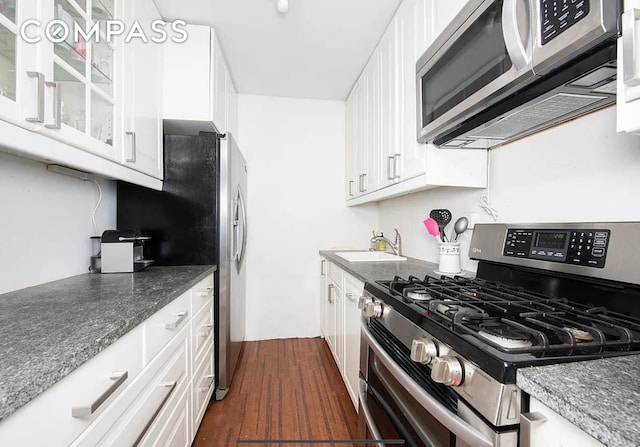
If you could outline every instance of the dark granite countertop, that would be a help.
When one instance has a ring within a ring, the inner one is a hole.
[[[517,385],[523,390],[608,447],[624,447],[640,445],[640,384],[637,379],[640,375],[640,355],[629,356],[573,363],[519,369],[517,373]]]
[[[105,274],[85,274],[0,295],[0,421],[11,414],[110,345],[156,312],[215,271],[216,266],[179,266],[175,267],[151,267],[138,273]]]
[[[359,251],[357,250],[320,250],[320,255],[333,263],[337,265],[345,271],[363,282],[381,280],[391,280],[397,275],[405,278],[411,275],[419,278],[423,278],[427,275],[436,278],[441,277],[433,271],[439,266],[437,264],[404,256],[408,259],[404,261],[357,262],[350,262],[335,254],[341,251]],[[476,274],[469,272],[465,272],[468,277],[472,277]]]

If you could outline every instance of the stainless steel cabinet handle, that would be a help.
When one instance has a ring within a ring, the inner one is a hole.
[[[171,322],[165,324],[165,329],[170,330],[174,330],[188,317],[188,313],[189,312],[185,311],[177,314],[175,320]]]
[[[213,325],[209,323],[202,326],[202,327],[204,329],[199,332],[199,336],[203,338],[209,336],[211,333],[213,326]]]
[[[365,172],[363,175],[362,173],[363,181],[363,188],[362,192],[366,192],[368,188],[368,176]]]
[[[349,181],[348,193],[350,197],[353,197],[354,195],[353,190],[353,186],[355,182],[353,181]]]
[[[396,153],[394,156],[395,161],[394,164],[394,179],[398,179],[401,177],[400,172],[400,168],[399,170],[400,164],[401,153]]]
[[[326,264],[326,260],[321,260],[321,276],[325,276],[326,274],[326,269],[325,271]]]
[[[47,124],[43,127],[50,129],[60,129],[62,121],[62,99],[61,90],[60,86],[58,82],[52,82],[48,81],[44,83],[48,87],[54,88],[54,92],[53,115],[55,120],[54,124]]]
[[[640,55],[636,46],[637,38],[636,27],[636,23],[640,18],[640,9],[633,8],[623,13],[622,18],[622,34],[623,56],[623,80],[625,85],[630,86],[635,86],[640,85]]]
[[[131,150],[131,157],[126,159],[125,161],[128,162],[136,162],[136,132],[125,132],[125,134],[130,136],[132,137]]]
[[[523,23],[530,23],[529,17],[530,13],[528,0],[505,0],[503,4],[502,15],[502,24],[503,36],[507,52],[516,69],[520,70],[526,67],[531,60],[531,56],[529,48],[529,43],[531,39],[531,30],[528,29],[529,36],[527,42],[522,41],[518,24],[518,3],[522,4],[526,12],[527,20],[522,20]]]
[[[172,392],[176,386],[176,381],[158,384],[158,387],[161,388],[162,394],[162,398],[160,404],[146,424],[143,430],[139,435],[136,440],[133,444],[135,446],[139,445],[142,440],[155,420],[167,401]]]
[[[363,192],[363,176],[361,173],[358,178],[359,178],[359,182],[358,189],[359,192]]]
[[[212,385],[214,376],[212,375],[206,375],[201,383],[201,386],[197,388],[198,392],[208,392]]]
[[[520,429],[521,427],[520,438],[520,447],[531,447],[532,443],[531,441],[532,431],[535,427],[544,423],[547,419],[543,414],[536,412],[530,413],[522,413],[521,416]]]
[[[395,176],[395,167],[391,167],[395,161],[395,157],[393,156],[389,156],[387,160],[387,179],[390,180],[394,180]]]
[[[333,304],[332,295],[332,293],[335,287],[333,284],[329,284],[328,287],[328,302],[331,304]]]
[[[26,118],[26,121],[32,123],[44,123],[44,100],[45,78],[44,74],[39,72],[27,71],[27,76],[31,78],[37,78],[37,94],[36,113],[36,117],[30,117]]]
[[[113,373],[109,378],[114,381],[107,390],[100,395],[94,402],[89,405],[72,407],[72,417],[77,418],[86,417],[92,415],[115,391],[128,379],[128,371],[120,372]]]

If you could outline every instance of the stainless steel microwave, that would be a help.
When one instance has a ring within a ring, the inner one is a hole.
[[[470,0],[417,62],[417,89],[418,141],[451,148],[493,148],[614,103],[616,90],[616,42],[621,29],[622,0]]]

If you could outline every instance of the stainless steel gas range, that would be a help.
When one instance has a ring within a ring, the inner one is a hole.
[[[532,423],[528,413],[528,397],[515,385],[518,368],[640,353],[640,242],[640,223],[578,223],[574,224],[476,224],[469,255],[480,261],[476,278],[396,278],[392,281],[367,282],[359,304],[362,311],[362,341],[360,367],[360,434],[377,446],[390,445],[379,440],[402,440],[406,446],[505,447],[528,446]]]

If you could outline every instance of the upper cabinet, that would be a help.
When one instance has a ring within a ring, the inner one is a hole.
[[[237,133],[237,95],[222,51],[213,29],[205,26],[189,25],[185,27],[190,39],[183,43],[167,42],[164,55],[164,88],[163,113],[165,132],[181,134],[196,134],[201,131]]]
[[[345,192],[348,206],[390,198],[411,192],[441,186],[486,187],[486,150],[475,151],[450,149],[440,150],[430,145],[418,144],[416,137],[417,110],[416,101],[416,61],[465,4],[467,0],[458,0],[451,2],[437,2],[433,0],[404,0],[393,18],[348,98],[346,105],[346,177]]]
[[[139,40],[133,40],[124,46],[123,56],[124,60],[123,66],[127,75],[123,77],[122,124],[118,142],[121,149],[121,163],[157,178],[163,179],[162,136],[163,45]],[[134,2],[126,2],[125,21],[128,25],[136,21],[150,34],[152,22],[162,19],[152,0],[138,0]]]
[[[625,0],[625,10],[622,17],[622,37],[618,40],[617,87],[617,128],[619,132],[640,133],[640,0]]]
[[[156,189],[161,189],[161,128],[161,44],[150,41],[152,20],[161,19],[152,0],[129,2],[120,0],[0,0],[0,114],[1,126],[0,145],[3,149],[28,157],[69,166],[110,178],[120,179]],[[135,16],[144,29],[144,35],[125,39],[130,33]],[[120,33],[109,34],[110,24],[125,23]]]
[[[37,12],[33,11],[28,17],[37,17],[42,25],[38,28],[31,26],[23,28],[27,34],[39,32],[40,40],[25,52],[36,50],[35,56],[25,60],[25,68],[32,92],[28,94],[26,108],[33,107],[25,120],[37,125],[36,131],[82,148],[104,157],[115,160],[117,156],[117,149],[114,145],[114,127],[116,106],[115,73],[114,63],[117,55],[113,43],[106,38],[103,22],[123,17],[116,14],[116,8],[113,0],[94,1],[91,8],[88,1],[58,0],[41,0],[30,4],[38,3]],[[85,40],[82,36],[74,37],[74,30],[78,28],[89,32],[96,23],[99,30],[97,36]],[[51,27],[50,36],[46,35],[47,25],[54,20],[62,21],[66,26],[60,26],[58,32]]]

